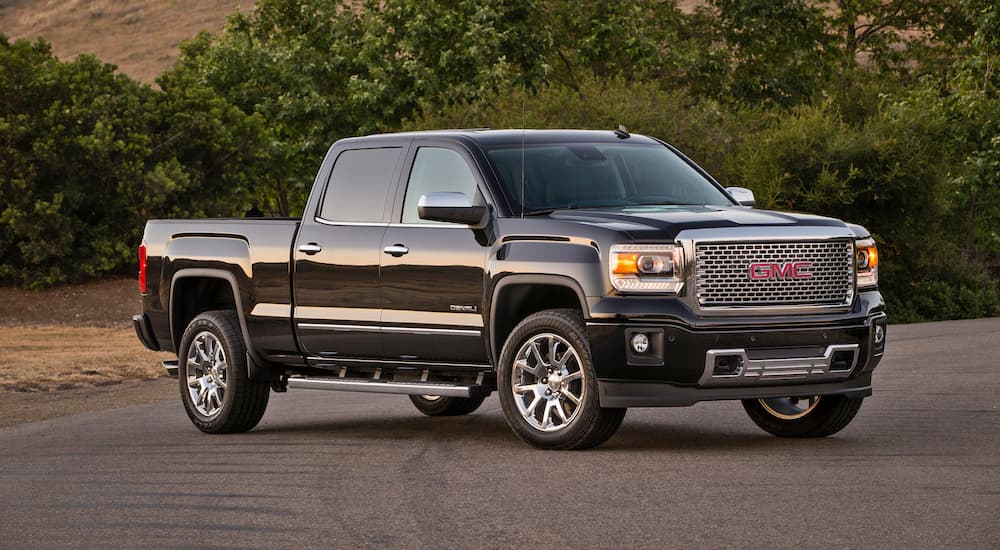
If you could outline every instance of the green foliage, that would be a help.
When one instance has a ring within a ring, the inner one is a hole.
[[[498,91],[513,82],[535,81],[544,73],[540,53],[548,47],[550,39],[538,30],[544,26],[539,2],[524,0],[500,3],[401,0],[371,1],[354,11],[340,1],[315,0],[261,0],[250,15],[235,14],[220,37],[203,34],[182,46],[180,62],[158,80],[167,94],[180,93],[189,86],[207,88],[247,115],[258,115],[265,123],[268,162],[261,165],[254,193],[265,210],[286,215],[302,210],[318,160],[333,141],[343,137],[392,129],[421,110],[434,111],[458,98],[470,100]]]
[[[254,134],[244,125],[245,116],[211,97],[198,97],[190,90],[185,98],[167,96],[137,83],[88,55],[64,64],[53,57],[46,42],[9,41],[4,36],[0,42],[0,259],[0,280],[34,288],[130,270],[144,222],[149,217],[224,215],[240,210],[240,184],[249,180],[240,164]]]
[[[800,0],[712,0],[708,3],[713,13],[717,43],[730,52],[731,60],[728,82],[721,82],[719,88],[727,91],[727,99],[752,103],[767,102],[785,106],[794,105],[810,100],[829,81],[831,41],[825,27],[826,21],[823,8],[811,6]]]

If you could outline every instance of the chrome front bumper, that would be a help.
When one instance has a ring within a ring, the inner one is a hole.
[[[805,347],[803,356],[789,356],[788,350],[779,349],[769,354],[767,350],[748,350],[743,348],[710,350],[706,351],[705,368],[699,382],[699,386],[722,386],[744,384],[768,384],[799,381],[830,381],[848,379],[859,362],[860,348],[858,344],[828,345],[821,354],[809,354]]]

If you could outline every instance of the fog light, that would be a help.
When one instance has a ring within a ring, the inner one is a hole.
[[[884,326],[881,324],[876,324],[875,329],[874,340],[875,344],[882,344],[885,334]]]
[[[649,340],[646,334],[642,333],[637,333],[632,336],[631,343],[633,350],[637,353],[641,354],[646,352],[649,348]]]
[[[741,374],[743,365],[742,357],[734,355],[732,356],[726,356],[724,355],[715,357],[715,363],[713,372],[713,376],[737,376]]]

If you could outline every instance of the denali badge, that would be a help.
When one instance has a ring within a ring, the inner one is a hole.
[[[452,312],[467,313],[473,313],[478,312],[478,307],[474,305],[450,305],[450,309]]]
[[[752,263],[749,267],[749,279],[754,280],[787,279],[806,279],[814,277],[811,271],[813,263],[806,261],[799,262],[775,263]]]

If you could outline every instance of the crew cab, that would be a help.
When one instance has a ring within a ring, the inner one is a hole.
[[[517,437],[539,448],[574,449],[598,446],[614,434],[630,407],[686,406],[705,400],[741,400],[750,418],[765,431],[784,437],[822,437],[845,428],[872,390],[872,374],[884,353],[886,313],[878,287],[878,253],[872,237],[863,227],[816,215],[757,210],[750,190],[724,187],[670,144],[620,128],[615,131],[525,130],[453,130],[376,135],[338,140],[326,154],[300,218],[150,220],[139,248],[142,313],[133,317],[137,335],[146,347],[178,354],[164,366],[178,377],[181,400],[193,424],[208,434],[251,430],[264,415],[270,391],[304,388],[406,394],[425,415],[459,415],[473,412],[495,391],[507,421]]]

